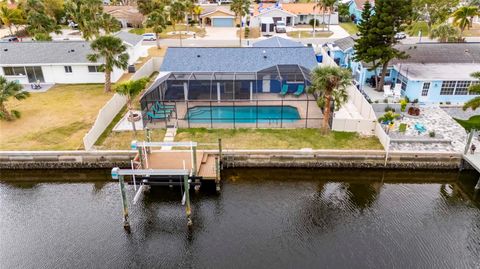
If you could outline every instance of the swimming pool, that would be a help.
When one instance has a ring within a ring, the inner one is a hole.
[[[187,118],[190,122],[203,123],[207,122],[222,123],[257,123],[255,122],[264,123],[275,121],[280,121],[283,117],[283,122],[293,122],[299,120],[300,116],[296,107],[288,106],[262,106],[211,106],[213,107],[205,106],[197,106],[189,109],[188,111]]]

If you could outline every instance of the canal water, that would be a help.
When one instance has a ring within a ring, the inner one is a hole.
[[[127,235],[122,227],[120,198],[118,184],[108,181],[108,171],[95,171],[87,173],[39,172],[14,173],[2,171],[0,185],[0,268],[480,268],[480,201],[473,192],[476,174],[438,171],[399,172],[395,171],[328,170],[237,169],[225,171],[221,194],[205,189],[198,193],[192,192],[193,217],[194,227],[188,231],[179,189],[156,189],[145,195],[137,205],[130,205],[132,233]],[[68,184],[56,180],[72,180]],[[129,190],[129,200],[134,196]]]

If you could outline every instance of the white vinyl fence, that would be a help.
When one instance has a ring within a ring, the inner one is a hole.
[[[116,94],[100,109],[94,124],[87,134],[83,137],[84,146],[85,150],[91,150],[98,139],[115,117],[125,105],[127,101],[126,97]],[[159,71],[161,64],[163,61],[163,57],[153,57],[146,62],[142,67],[135,72],[131,79],[134,80],[139,79],[143,77],[149,77],[154,71]]]
[[[83,137],[84,146],[85,150],[91,150],[93,146],[97,140],[120,111],[126,103],[127,99],[126,97],[118,94],[114,94],[114,96],[100,109],[94,124],[87,134]]]

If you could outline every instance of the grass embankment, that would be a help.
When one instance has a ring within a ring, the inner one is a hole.
[[[133,131],[117,132],[111,132],[111,128],[106,136],[102,136],[96,143],[96,149],[113,150],[130,150],[130,145],[132,140],[144,141],[146,140],[145,136],[145,132],[143,130],[137,131],[136,135]],[[152,141],[159,142],[163,141],[165,134],[165,129],[153,129],[151,132],[151,137]],[[123,113],[119,113],[119,115],[123,115]],[[114,123],[112,127],[113,129]]]
[[[351,35],[353,35],[357,33],[358,32],[358,28],[356,24],[352,22],[344,22],[339,24],[341,27]]]
[[[469,131],[472,129],[480,130],[480,115],[470,117],[468,120],[455,119],[458,123],[468,131]]]
[[[162,39],[169,38],[180,38],[180,34],[170,34],[168,33],[182,31],[187,31],[187,26],[185,25],[175,25],[175,31],[171,25],[168,25],[162,33],[160,33],[160,38],[164,38]],[[195,32],[197,36],[198,37],[202,37],[206,34],[205,29],[195,26],[189,26],[188,29],[189,32]],[[153,33],[152,29],[150,28],[134,28],[130,30],[128,32],[139,35],[143,35],[145,33]],[[191,35],[182,34],[182,39],[186,38],[193,36]]]
[[[287,36],[294,38],[313,38],[313,32],[311,31],[289,31],[291,32],[287,32]],[[318,38],[329,37],[334,34],[332,33],[334,32],[326,31],[318,31],[318,29],[315,33],[315,38]]]
[[[331,132],[325,135],[321,133],[319,129],[220,129],[190,128],[192,129],[179,129],[174,141],[195,141],[199,143],[218,143],[218,138],[222,138],[222,143],[226,149],[298,149],[302,148],[325,149],[384,149],[376,137],[362,137],[356,133],[340,132]],[[200,146],[200,148],[216,148],[216,146]]]
[[[7,103],[9,109],[14,109],[19,110],[22,114],[21,118],[10,122],[0,121],[0,150],[73,150],[83,148],[83,136],[86,134],[93,124],[100,108],[112,97],[113,93],[104,93],[103,84],[82,84],[80,85],[57,85],[43,93],[32,93],[30,97],[21,101],[16,101],[12,100]]]

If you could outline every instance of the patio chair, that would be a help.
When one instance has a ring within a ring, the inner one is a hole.
[[[154,114],[171,114],[173,110],[174,109],[168,108],[159,108],[155,106],[153,107],[152,107]]]
[[[151,122],[152,122],[154,118],[155,119],[165,120],[169,119],[170,113],[166,114],[162,113],[156,114],[158,113],[147,112],[146,114],[148,118],[150,121]]]
[[[302,84],[298,86],[297,91],[293,94],[298,97],[299,96],[304,93],[304,85]]]
[[[175,105],[168,105],[162,104],[158,101],[157,100],[154,106],[155,107],[158,109],[168,108],[169,109],[174,109],[175,107]]]
[[[288,90],[288,86],[287,84],[283,84],[282,87],[280,94],[281,96],[285,96],[287,94]]]

